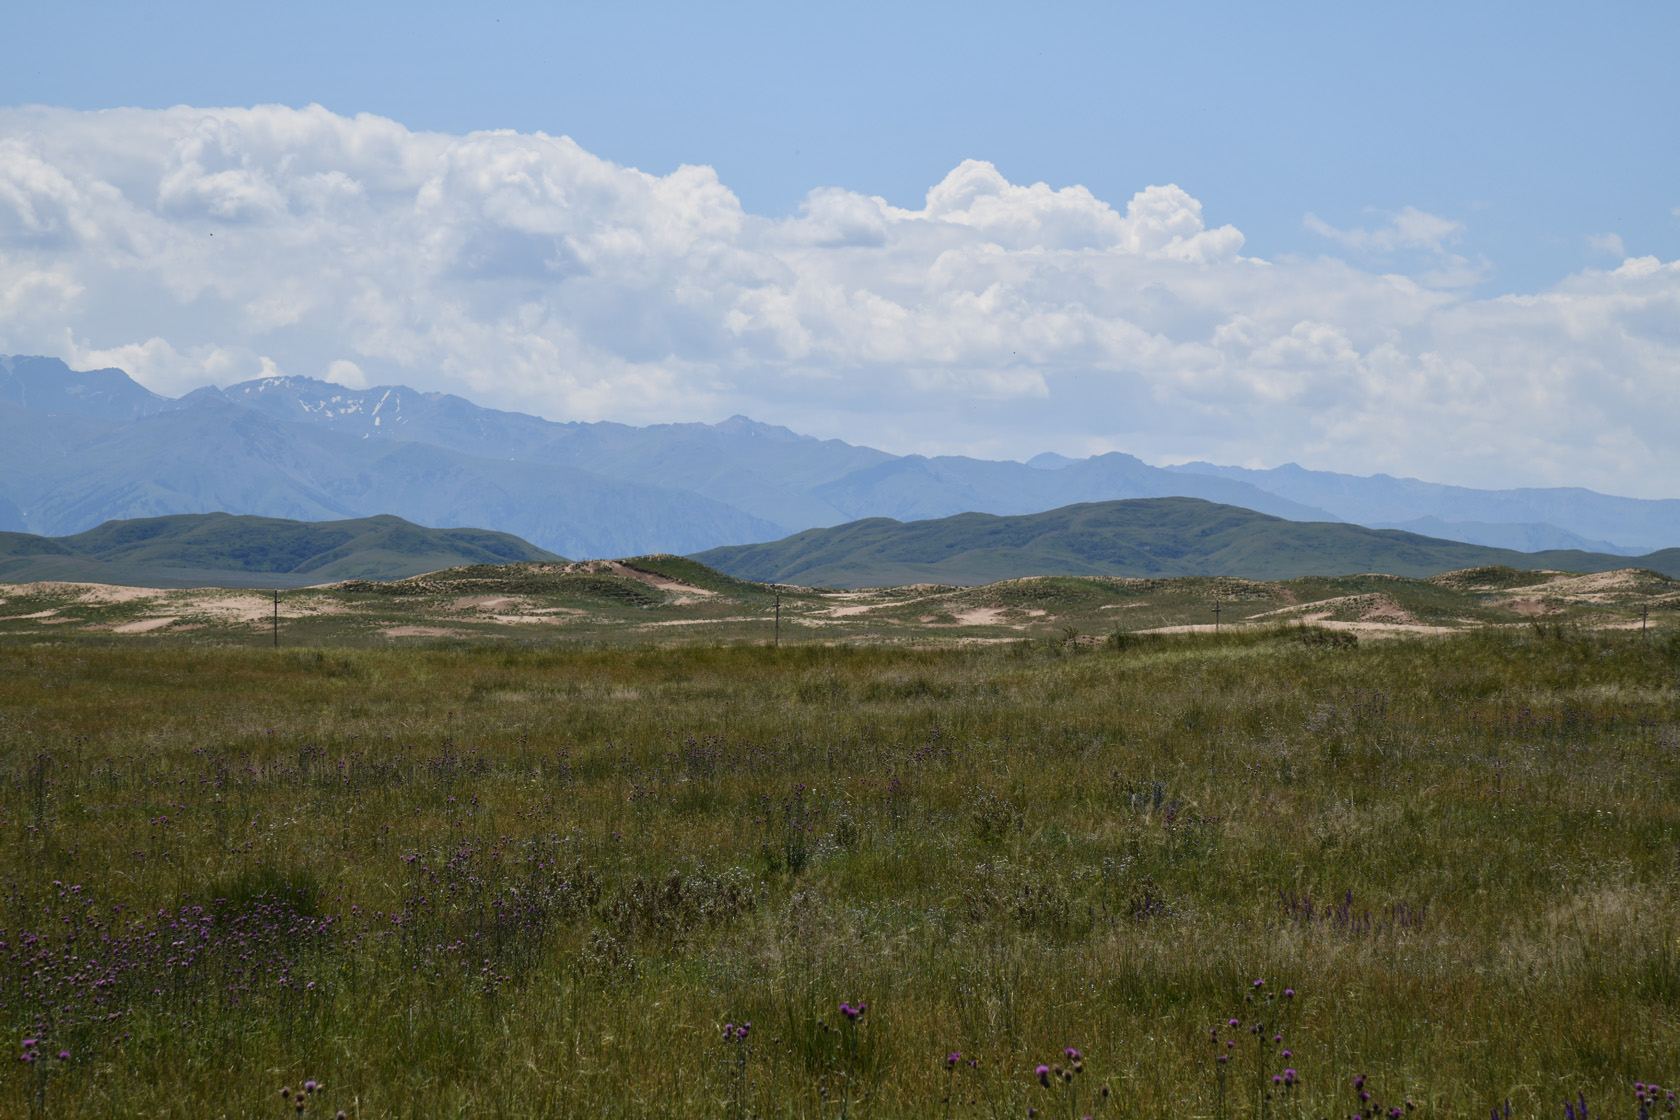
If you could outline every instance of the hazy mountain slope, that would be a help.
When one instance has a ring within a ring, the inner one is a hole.
[[[482,408],[454,395],[420,392],[400,386],[355,390],[306,377],[264,378],[210,391],[227,401],[262,411],[279,419],[318,426],[372,440],[423,442],[478,457],[556,464],[650,485],[679,486],[787,528],[839,522],[847,515],[808,493],[811,487],[892,457],[885,453],[832,440],[823,441],[737,416],[714,426],[695,423],[636,427],[613,423],[554,422],[525,414]]]
[[[952,457],[895,456],[870,448],[819,440],[737,416],[716,425],[676,424],[638,428],[612,423],[556,423],[523,414],[484,409],[453,395],[420,393],[400,386],[355,390],[303,377],[264,378],[220,390],[222,398],[283,418],[374,439],[420,441],[476,455],[562,464],[658,486],[680,478],[682,487],[737,507],[788,529],[827,525],[866,515],[918,519],[976,510],[997,513],[1034,512],[1079,501],[1184,494],[1237,504],[1296,519],[1335,520],[1327,511],[1281,498],[1239,481],[1173,474],[1118,453],[1065,462],[1061,470],[1049,471],[1014,462]]]
[[[998,514],[1030,513],[1086,501],[1181,495],[1219,501],[1298,520],[1332,521],[1336,518],[1324,511],[1275,496],[1243,483],[1211,477],[1180,475],[1150,466],[1130,455],[1111,453],[1074,462],[1057,469],[1044,469],[1013,462],[965,458],[908,456],[878,464],[816,488],[816,494],[853,517],[885,516],[900,520],[919,520],[975,511]]]
[[[1284,497],[1329,510],[1342,519],[1365,524],[1391,524],[1432,517],[1448,523],[1492,523],[1554,526],[1586,539],[1610,541],[1629,549],[1662,548],[1680,543],[1680,499],[1651,500],[1616,497],[1581,488],[1527,488],[1504,490],[1481,490],[1378,475],[1366,477],[1308,470],[1292,464],[1266,470],[1225,467],[1199,462],[1168,468],[1174,471],[1246,482]]]
[[[119,369],[73,371],[60,359],[34,356],[0,356],[0,399],[8,400],[40,413],[90,416],[110,420],[127,420],[164,410],[173,403],[170,399],[150,392]]]
[[[358,390],[301,377],[266,378],[169,400],[150,393],[116,369],[77,374],[55,359],[0,358],[0,529],[68,533],[108,518],[218,509],[309,519],[393,512],[425,525],[481,523],[520,534],[554,550],[587,557],[778,539],[791,531],[877,516],[916,521],[965,512],[1032,513],[1077,503],[1160,496],[1192,496],[1296,520],[1346,521],[1501,547],[1627,552],[1680,543],[1680,501],[1638,501],[1574,490],[1478,491],[1382,477],[1360,478],[1288,467],[1257,472],[1202,464],[1160,469],[1118,452],[1076,461],[1048,451],[1025,464],[956,457],[895,456],[872,448],[813,438],[737,416],[718,424],[631,425],[555,421],[477,406],[461,397],[394,386]],[[173,413],[198,419],[163,423]]]
[[[304,424],[293,424],[219,400],[206,401],[100,431],[78,446],[69,461],[53,464],[26,510],[32,530],[53,534],[74,532],[109,519],[224,510],[311,521],[391,513],[422,525],[492,525],[562,554],[584,557],[632,554],[775,536],[778,526],[695,495],[607,478],[559,466],[478,459],[422,444],[372,441]]]
[[[1632,555],[1641,550],[1628,548],[1607,540],[1588,539],[1554,525],[1539,523],[1451,522],[1431,516],[1393,523],[1374,523],[1367,527],[1397,529],[1422,535],[1526,552],[1561,549],[1600,552],[1621,555]]]
[[[296,586],[345,579],[393,579],[465,564],[488,564],[562,559],[509,534],[473,529],[430,529],[390,516],[317,523],[215,513],[108,522],[88,532],[57,538],[0,532],[0,581],[65,580],[157,586]]]
[[[880,518],[800,533],[775,543],[714,548],[692,558],[742,579],[838,587],[884,586],[917,582],[971,585],[1029,575],[1205,576],[1228,575],[1267,580],[1371,572],[1418,577],[1483,565],[1589,571],[1641,566],[1680,576],[1680,548],[1635,559],[1582,552],[1522,553],[1346,524],[1294,522],[1243,509],[1190,498],[1178,497],[1080,504],[1038,514],[1005,517],[971,513],[908,524]]]

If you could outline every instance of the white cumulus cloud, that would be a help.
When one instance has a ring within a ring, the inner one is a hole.
[[[1475,300],[1467,288],[1479,268],[1452,253],[1461,225],[1408,207],[1368,229],[1341,230],[1310,216],[1307,224],[1353,258],[1258,260],[1181,185],[1144,185],[1122,206],[1079,187],[1013,183],[981,160],[958,165],[913,210],[841,188],[814,189],[796,214],[778,219],[747,213],[711,168],[686,166],[660,176],[609,163],[564,137],[508,132],[420,134],[385,118],[263,107],[148,111],[0,110],[0,352],[55,353],[79,365],[120,365],[161,393],[241,380],[271,369],[360,385],[399,381],[563,419],[716,419],[735,411],[889,449],[1004,455],[1125,449],[1156,459],[1193,457],[1405,473],[1478,484],[1577,483],[1625,492],[1664,493],[1678,476],[1680,265],[1642,258],[1579,273],[1535,294]],[[1375,271],[1356,262],[1398,253],[1423,259],[1425,272]]]

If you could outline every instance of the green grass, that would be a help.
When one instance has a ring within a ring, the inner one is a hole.
[[[1151,578],[1194,576],[1277,580],[1383,571],[1418,578],[1459,569],[1505,565],[1592,573],[1640,565],[1680,577],[1680,549],[1668,549],[1637,558],[1569,550],[1532,554],[1338,522],[1298,522],[1194,498],[1171,497],[1082,503],[1037,513],[1009,516],[973,513],[906,523],[879,517],[797,533],[776,542],[718,547],[695,555],[697,560],[745,579],[852,588],[918,583],[975,585],[1022,577],[1052,575]]]
[[[416,525],[391,515],[323,522],[210,513],[114,520],[77,535],[54,538],[11,532],[0,533],[0,577],[10,582],[57,580],[161,587],[232,586],[255,587],[296,587],[336,580],[392,580],[464,563],[494,564],[562,559],[510,534],[469,528],[437,529]]]
[[[1509,1097],[1516,1115],[1549,1115],[1578,1090],[1609,1112],[1635,1079],[1669,1081],[1679,1065],[1679,645],[1672,636],[1493,631],[1340,648],[1305,645],[1296,633],[1258,628],[1231,634],[1137,636],[1119,651],[1034,642],[966,649],[744,645],[530,650],[503,646],[389,649],[0,648],[0,1004],[8,1041],[72,1058],[0,1065],[0,1114],[65,1116],[292,1116],[277,1090],[323,1081],[313,1116],[939,1116],[982,1116],[1062,1115],[1032,1071],[1071,1045],[1083,1051],[1081,1115],[1107,1083],[1114,1114],[1301,1118],[1352,1112],[1351,1076],[1366,1071],[1380,1099],[1434,1116],[1477,1116]],[[1303,1074],[1297,1100],[1266,1099],[1254,1089],[1287,1064]],[[1283,1030],[1291,1059],[1222,1024],[1231,1017]],[[1238,1041],[1221,1100],[1208,1030]],[[132,967],[100,986],[109,937]],[[721,1024],[748,1022],[748,1041],[724,1046]],[[855,1029],[837,1014],[841,1001],[869,1004]]]

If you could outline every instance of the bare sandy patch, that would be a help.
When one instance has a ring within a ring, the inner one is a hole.
[[[1559,608],[1550,607],[1539,597],[1520,597],[1504,601],[1500,605],[1506,606],[1520,616],[1525,617],[1538,617],[1558,612]]]
[[[490,615],[487,620],[499,624],[559,624],[570,620],[569,616],[586,614],[584,611],[560,608],[549,610],[535,610],[523,613]]]
[[[380,631],[383,636],[390,637],[439,637],[462,636],[469,632],[443,627],[408,625],[385,628]]]
[[[980,607],[958,612],[954,616],[957,624],[968,626],[982,626],[999,625],[1005,623],[1005,611],[1001,608]]]
[[[828,616],[836,618],[851,617],[864,614],[876,609],[880,604],[871,605],[851,605],[835,606],[828,608]]]
[[[746,622],[761,622],[773,627],[773,621],[757,616],[733,616],[716,618],[663,620],[645,624],[641,629],[664,627],[673,627]],[[784,618],[784,623],[792,620]]]
[[[461,597],[452,601],[450,609],[460,611],[468,610],[499,611],[522,605],[517,599],[507,596],[479,595]]]
[[[136,634],[152,632],[166,628],[178,621],[177,617],[156,617],[118,624],[111,627],[111,632],[121,634]]]
[[[715,597],[716,592],[648,572],[635,569],[616,561],[607,563],[607,568],[613,574],[636,580],[661,591],[681,594],[696,599],[707,599]]]
[[[1545,587],[1547,595],[1554,598],[1566,598],[1593,603],[1610,603],[1621,597],[1633,594],[1649,594],[1673,588],[1673,582],[1638,569],[1629,568],[1606,572],[1581,574],[1557,573]]]
[[[0,617],[0,621],[28,620],[49,618],[59,613],[60,608],[54,608],[46,610],[22,615]]]

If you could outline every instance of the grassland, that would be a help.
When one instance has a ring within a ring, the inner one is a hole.
[[[304,646],[300,613],[276,652],[249,621],[175,634],[51,627],[0,641],[0,1020],[15,1059],[0,1065],[0,1116],[296,1116],[278,1090],[319,1081],[308,1115],[368,1117],[717,1116],[1190,1116],[1297,1120],[1354,1113],[1357,1073],[1380,1104],[1425,1116],[1548,1115],[1582,1091],[1598,1113],[1627,1112],[1632,1080],[1668,1082],[1680,1067],[1680,826],[1680,636],[1668,611],[1647,634],[1626,628],[1633,590],[1547,604],[1553,576],[1493,571],[1431,583],[1194,586],[1094,581],[884,592],[866,601],[788,592],[783,612],[863,605],[886,616],[873,633],[785,623],[781,649],[765,644],[766,589],[707,572],[648,563],[555,590],[551,571],[437,577],[408,595],[351,587],[384,620],[426,618],[468,596],[565,597],[603,621],[537,640],[517,621],[467,637],[389,639],[336,613],[342,643]],[[1361,595],[1480,624],[1343,646],[1266,613],[1316,602],[1359,616]],[[1253,624],[1085,643],[1057,628],[1131,597],[1151,622],[1204,616],[1213,589]],[[677,643],[644,626],[679,611],[750,619]],[[926,603],[943,595],[950,612],[998,611],[980,630],[1009,640],[955,641]],[[1036,1066],[1070,1066],[1077,1047],[1082,1071],[1042,1088]],[[1515,594],[1554,614],[1516,615]]]

